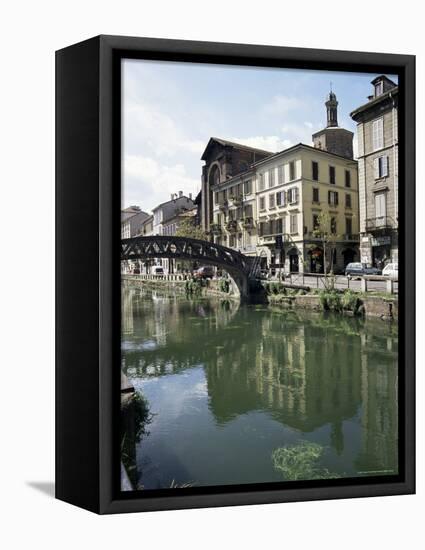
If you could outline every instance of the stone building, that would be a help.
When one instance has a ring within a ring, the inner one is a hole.
[[[177,194],[172,194],[170,200],[162,203],[157,206],[152,210],[154,219],[153,226],[153,235],[164,235],[164,223],[174,217],[179,213],[189,209],[194,209],[194,203],[191,194],[188,197],[184,195],[182,191]]]
[[[143,225],[145,221],[149,218],[149,214],[143,211],[137,206],[132,206],[128,208],[121,211],[121,238],[128,238],[133,237],[140,234]]]
[[[388,262],[398,262],[398,86],[384,74],[372,80],[373,92],[367,102],[353,111],[350,116],[357,122],[359,177],[360,233],[361,262],[381,268]]]
[[[226,182],[229,178],[242,173],[249,169],[252,164],[272,154],[271,152],[266,151],[236,143],[216,137],[211,137],[201,158],[205,163],[202,169],[202,199],[201,212],[202,226],[204,230],[209,231],[210,226],[213,222],[213,187],[218,184]]]
[[[314,147],[301,143],[273,155],[262,151],[259,158],[248,165],[241,165],[239,173],[225,171],[226,177],[218,178],[219,168],[213,169],[214,163],[204,165],[204,176],[216,172],[217,178],[203,180],[209,182],[207,190],[212,196],[206,200],[204,214],[208,217],[207,224],[215,242],[241,251],[246,254],[259,256],[262,268],[270,268],[273,275],[280,270],[287,272],[324,272],[324,252],[322,244],[315,233],[321,212],[329,215],[329,231],[335,235],[333,244],[326,252],[326,261],[328,266],[332,263],[335,270],[340,272],[349,262],[358,260],[358,242],[359,226],[357,162],[352,159],[352,133],[337,126],[337,103],[335,94],[331,93],[326,104],[328,116],[328,127],[313,135]],[[208,146],[203,158],[208,160]],[[234,151],[238,152],[236,144],[232,144]]]

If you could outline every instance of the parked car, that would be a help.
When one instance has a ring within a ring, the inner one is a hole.
[[[369,267],[365,264],[358,262],[353,262],[346,265],[345,274],[348,278],[361,277],[367,275],[381,275],[381,271],[378,269],[373,267]]]
[[[194,272],[194,277],[197,278],[213,278],[214,274],[214,268],[211,266],[202,266]]]
[[[382,275],[394,280],[398,280],[398,263],[388,263],[384,268],[382,272]]]
[[[152,274],[155,275],[164,275],[164,270],[162,266],[152,266]]]

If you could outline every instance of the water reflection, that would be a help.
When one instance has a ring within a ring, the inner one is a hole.
[[[170,487],[174,483],[192,483],[198,485],[261,482],[281,480],[283,475],[273,467],[272,454],[277,448],[305,441],[322,446],[321,466],[340,476],[372,475],[397,472],[397,335],[395,327],[380,321],[374,322],[309,312],[272,311],[264,306],[239,306],[235,303],[204,299],[194,300],[126,288],[123,293],[122,369],[149,403],[153,416],[148,435],[135,444],[135,463],[139,484],[146,488]]]

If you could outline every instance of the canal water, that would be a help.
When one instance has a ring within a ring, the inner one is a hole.
[[[241,306],[237,303],[207,298],[192,299],[126,286],[122,298],[122,369],[136,389],[138,412],[122,416],[122,457],[134,487],[141,489],[257,483],[302,479],[331,478],[397,474],[397,364],[398,342],[396,325],[377,320],[373,321],[315,312],[276,310],[265,305]]]

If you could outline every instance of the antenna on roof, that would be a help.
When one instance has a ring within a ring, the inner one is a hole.
[[[332,81],[330,81],[330,93],[332,93]]]

